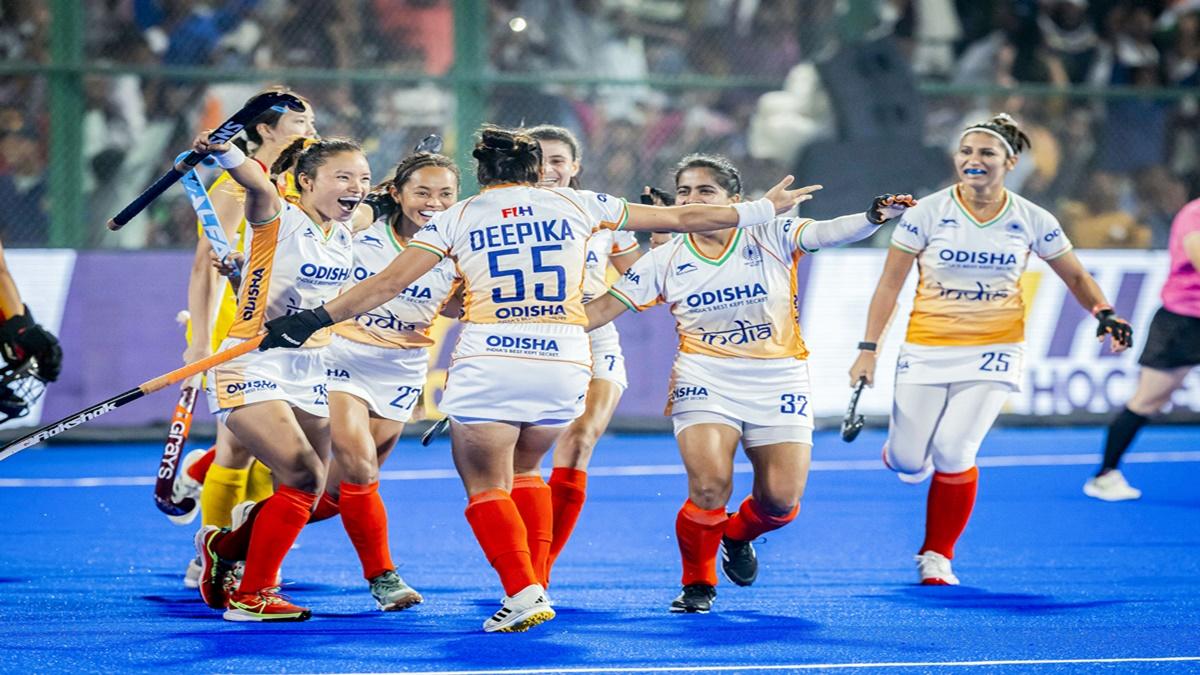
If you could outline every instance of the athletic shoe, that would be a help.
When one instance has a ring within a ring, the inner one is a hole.
[[[393,570],[389,570],[369,581],[371,593],[381,611],[399,611],[423,602],[422,596],[412,588]]]
[[[256,504],[254,501],[243,501],[234,506],[231,510],[231,530],[238,529],[246,520]]]
[[[236,591],[228,598],[228,607],[223,616],[224,620],[243,622],[288,622],[305,621],[311,617],[311,610],[290,603],[275,587],[247,593]]]
[[[193,499],[193,508],[187,512],[179,515],[168,515],[168,520],[177,525],[186,525],[193,522],[200,512],[200,496],[203,485],[189,475],[187,469],[206,454],[207,450],[195,449],[186,454],[177,470],[172,492],[172,500],[176,505],[189,498]]]
[[[190,589],[198,589],[203,567],[198,557],[189,561],[183,582],[184,587]]]
[[[532,583],[513,596],[507,597],[498,611],[483,623],[484,632],[522,632],[556,617],[556,613],[545,599],[543,586]]]
[[[711,609],[716,596],[715,587],[707,584],[697,583],[683,586],[680,595],[671,602],[670,609],[671,613],[708,613]]]
[[[218,557],[212,548],[213,540],[221,533],[221,529],[210,525],[200,529],[195,536],[194,541],[198,558],[201,565],[198,588],[201,596],[207,606],[214,609],[224,609],[226,602],[226,595],[224,587],[225,577],[229,569],[229,565]]]
[[[914,557],[917,562],[921,585],[959,585],[959,580],[952,571],[950,560],[941,554],[933,551],[927,551]]]
[[[1109,502],[1135,500],[1141,497],[1141,491],[1130,486],[1120,471],[1113,469],[1099,476],[1094,477],[1088,480],[1083,487],[1084,494],[1090,497]]]
[[[758,571],[758,562],[755,550],[750,541],[738,541],[723,535],[721,543],[722,567],[726,577],[732,582],[739,586],[750,586],[756,580]]]

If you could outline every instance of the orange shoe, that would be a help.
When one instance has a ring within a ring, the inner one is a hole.
[[[245,622],[259,621],[264,622],[305,621],[311,617],[311,610],[290,603],[279,591],[278,587],[273,587],[254,592],[233,591],[228,598],[228,608],[223,615],[225,620]]]

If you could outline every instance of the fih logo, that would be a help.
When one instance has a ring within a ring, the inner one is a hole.
[[[529,206],[504,207],[501,211],[502,218],[509,218],[523,216],[533,216],[533,209]]]

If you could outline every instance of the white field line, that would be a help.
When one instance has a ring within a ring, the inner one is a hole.
[[[512,669],[421,671],[397,671],[394,675],[534,675],[612,673],[689,673],[794,671],[840,669],[931,668],[953,668],[1006,666],[1025,667],[1036,665],[1075,665],[1200,662],[1200,656],[1179,656],[1175,657],[1061,659],[1023,659],[937,662],[886,662],[756,665],[757,664],[712,666],[695,665],[690,666],[638,667],[583,667]]]
[[[0,488],[98,487],[141,486],[154,485],[155,476],[115,476],[108,477],[46,478],[0,478]],[[1099,464],[1099,454],[1068,454],[1064,455],[1029,455],[987,456],[978,458],[978,466],[986,468],[1038,467],[1043,466],[1087,466]],[[682,464],[599,466],[588,469],[589,476],[597,477],[635,477],[673,475],[685,475],[685,470]],[[1135,453],[1128,454],[1122,460],[1127,463],[1177,463],[1200,462],[1200,451],[1172,451]],[[380,480],[390,481],[458,479],[457,473],[450,469],[422,469],[418,470],[385,470],[380,472]],[[886,471],[880,460],[813,460],[811,471]],[[734,473],[751,473],[752,465],[746,461],[734,464]]]

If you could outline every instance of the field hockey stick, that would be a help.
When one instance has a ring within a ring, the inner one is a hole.
[[[168,516],[179,516],[190,512],[196,507],[195,499],[189,497],[178,503],[173,500],[175,480],[179,470],[185,444],[189,436],[196,402],[202,379],[202,374],[197,374],[188,379],[181,391],[175,406],[157,473],[154,491],[154,500],[158,509]],[[185,323],[189,317],[186,309],[178,315],[177,320],[181,323]]]
[[[0,461],[30,447],[89,421],[93,420],[118,408],[171,385],[185,380],[256,349],[265,336],[259,335],[247,341],[203,359],[147,381],[136,387],[95,405],[36,430],[11,442],[0,448]]]
[[[436,437],[444,433],[449,426],[450,417],[443,417],[428,428],[422,435],[420,441],[422,446],[429,446]]]
[[[437,134],[431,134],[422,139],[414,148],[413,154],[425,152],[433,154],[440,153],[443,147],[443,140],[441,136]]]
[[[859,398],[867,382],[865,377],[860,377],[851,395],[849,404],[841,425],[841,436],[843,441],[848,442],[852,442],[859,434],[865,423],[864,416],[856,413]]]
[[[213,206],[208,192],[194,170],[188,171],[179,181],[187,194],[192,207],[200,221],[202,231],[222,265],[227,265],[227,261],[233,250]],[[240,286],[240,271],[235,269],[229,278],[235,289]],[[186,157],[186,153],[181,153],[176,159],[176,164]],[[201,161],[207,164],[212,158],[207,158]]]
[[[277,92],[269,92],[254,98],[236,112],[208,136],[212,144],[219,144],[227,142],[242,131],[244,127],[269,109],[278,107],[281,111],[288,109],[298,112],[304,111],[304,104],[294,95]],[[119,230],[174,183],[179,180],[210,153],[190,151],[115,216],[107,222],[108,229],[114,231]]]

